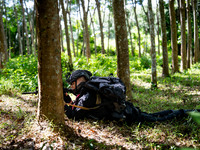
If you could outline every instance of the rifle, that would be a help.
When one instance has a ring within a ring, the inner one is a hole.
[[[63,93],[73,93],[73,90],[68,88],[63,88]]]
[[[35,88],[37,89],[33,92],[24,92],[21,94],[33,94],[37,95],[38,93],[38,87]],[[63,93],[73,93],[73,90],[68,88],[63,88]]]
[[[37,89],[33,92],[24,92],[21,94],[33,94],[37,95],[38,93],[38,87],[35,88]]]

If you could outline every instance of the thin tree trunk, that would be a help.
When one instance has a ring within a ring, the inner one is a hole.
[[[19,49],[19,54],[22,55],[23,55],[22,42],[21,38],[20,27],[18,22],[18,18],[17,11],[15,6],[14,4],[15,18],[16,16],[17,28],[18,35]]]
[[[7,49],[5,43],[6,41],[4,28],[2,15],[1,8],[0,11],[0,69],[4,67],[4,63],[6,62]]]
[[[153,88],[157,87],[157,78],[156,63],[156,57],[155,44],[155,40],[154,25],[154,17],[152,9],[152,5],[151,0],[148,0],[148,4],[149,20],[150,28],[151,44],[151,51],[152,67],[152,72],[151,83],[152,81],[151,87]]]
[[[83,18],[84,22],[85,32],[86,48],[86,52],[87,60],[89,61],[90,56],[91,58],[90,43],[90,38],[88,26],[88,19],[87,21],[88,17],[89,6],[89,2],[88,0],[88,5],[87,12],[85,8],[85,4],[84,0],[81,0],[83,12],[83,16],[84,20]]]
[[[192,31],[191,24],[191,20],[190,11],[191,13],[190,6],[190,0],[187,0],[187,7],[186,5],[187,9],[187,33],[188,31],[187,38],[187,44],[188,42],[187,47],[187,68],[190,68],[191,64],[192,64],[191,59],[191,54],[190,56],[192,49]]]
[[[11,41],[10,28],[8,32],[9,36],[9,56],[8,54],[10,60],[11,58]]]
[[[99,0],[95,0],[96,2],[98,12],[99,20],[100,28],[101,42],[102,51],[100,52],[103,54],[105,54],[104,43],[104,38],[103,29],[103,25],[101,17],[100,4]]]
[[[137,29],[138,35],[138,39],[139,53],[139,57],[141,57],[141,44],[140,40],[141,42],[140,33],[140,29],[137,16],[136,9],[136,0],[135,0],[134,11],[135,18]],[[133,0],[132,0],[132,2],[133,4]]]
[[[109,46],[110,38],[110,15],[111,17],[110,12],[109,10],[108,23],[108,39],[107,52],[108,56],[110,53],[110,44]]]
[[[43,118],[47,119],[58,125],[64,124],[64,118],[63,87],[62,78],[61,61],[60,38],[59,19],[58,0],[36,0],[37,15],[37,19],[36,26],[37,24],[38,46],[38,75],[39,95],[38,110],[37,115],[38,119]]]
[[[35,18],[35,10],[36,12],[35,7],[36,7],[35,4],[35,0],[34,3],[34,9],[32,15],[32,24],[31,22],[32,26],[32,38],[33,52],[34,56],[36,56],[37,50],[37,43],[36,45],[37,41],[36,43],[37,39],[37,34],[36,36],[37,33],[35,31],[35,26],[34,22]]]
[[[132,40],[131,29],[130,25],[128,19],[129,21],[129,16],[127,11],[125,12],[126,14],[126,18],[128,29],[129,36],[130,38],[131,46],[131,50],[132,56],[136,55],[134,53],[133,43]],[[140,46],[139,45],[139,47],[140,47]],[[139,51],[140,53],[140,50]]]
[[[97,54],[96,41],[96,36],[95,29],[94,22],[92,17],[93,16],[94,16],[95,11],[96,7],[94,10],[94,11],[93,15],[92,14],[91,16],[91,12],[90,14],[91,22],[93,30],[94,37],[94,41],[95,51],[95,57]]]
[[[166,26],[165,14],[164,9],[164,4],[163,0],[159,0],[159,4],[160,14],[161,23],[162,39],[162,47],[163,65],[162,76],[165,77],[169,76],[169,71],[168,56],[167,41]]]
[[[114,15],[115,33],[116,46],[117,54],[117,73],[118,77],[122,79],[122,80],[126,86],[127,90],[127,95],[129,99],[132,99],[132,95],[130,79],[129,59],[128,43],[127,34],[127,30],[125,18],[124,1],[125,0],[113,0],[113,9]],[[121,42],[122,41],[124,42]]]
[[[198,50],[199,52],[198,45],[198,41],[199,43],[198,36],[198,32],[197,17],[197,0],[192,0],[193,14],[194,29],[194,63],[197,63],[198,61],[198,57],[199,53]]]
[[[169,0],[169,5],[170,19],[171,35],[171,39],[172,55],[172,73],[179,72],[178,59],[178,53],[177,38],[177,31],[175,13],[174,4],[174,0]]]
[[[157,9],[156,7],[157,13],[157,37],[158,43],[157,41],[158,45],[158,55],[160,55],[160,29],[159,16],[159,7],[157,2],[156,1],[157,5]]]
[[[61,41],[61,52],[64,52],[64,45],[63,45],[63,32],[62,32],[62,25],[61,25],[61,21],[60,21],[60,36],[61,38],[60,38],[60,41]],[[60,19],[61,20],[61,19]]]
[[[185,70],[187,69],[186,52],[186,33],[185,18],[185,0],[180,0],[180,13],[181,29],[181,54],[182,60],[181,58],[182,66],[181,64],[182,68],[180,69]]]
[[[27,25],[25,17],[25,11],[23,3],[23,0],[20,0],[21,5],[22,9],[23,20],[24,28],[26,35],[26,42],[27,54],[30,55],[30,47],[29,43],[28,32]],[[24,32],[23,31],[23,33],[24,33]]]
[[[63,37],[63,34],[61,22],[62,20],[62,13],[60,16],[59,26],[60,24],[60,36],[61,48],[61,52],[64,52]],[[59,2],[59,13],[60,15],[61,6]]]
[[[66,40],[67,46],[67,50],[69,58],[70,69],[71,68],[73,68],[72,59],[70,46],[70,42],[68,28],[67,19],[67,15],[64,5],[63,0],[60,0],[60,4],[62,8],[62,12],[64,21],[65,28]]]
[[[68,12],[67,10],[69,17],[69,21],[71,34],[72,45],[74,56],[75,57],[76,57],[75,48],[74,41],[73,32],[71,20],[71,1],[69,2],[70,4],[69,3],[70,7],[70,11],[68,8]]]
[[[5,55],[6,58],[6,61],[10,60],[9,59],[9,55],[7,50],[8,48],[7,40],[8,42],[8,38],[7,34],[8,36],[7,31],[7,23],[8,25],[7,21],[8,23],[7,18],[7,12],[5,2],[4,0],[3,5],[5,9],[5,14],[6,18],[5,22],[6,21],[5,29],[4,32],[5,30],[4,35],[6,40],[5,41],[4,46],[5,44],[5,48],[6,52],[5,50],[6,57]],[[3,11],[2,10],[2,12],[3,12]]]
[[[78,4],[79,10],[80,16],[79,14],[80,18],[83,31],[83,42],[80,54],[82,55],[82,52],[85,57],[85,52],[84,48],[86,40],[84,39],[86,39],[85,32],[85,25],[81,16],[80,5],[79,0],[78,0]],[[79,30],[78,29],[78,31],[79,31]],[[78,33],[78,35],[79,35],[79,34]]]

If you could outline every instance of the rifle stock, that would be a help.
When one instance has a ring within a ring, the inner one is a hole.
[[[24,92],[21,94],[33,94],[37,95],[38,93],[38,87],[36,87],[36,91],[32,92]],[[73,90],[72,89],[64,88],[63,89],[63,93],[73,93]]]

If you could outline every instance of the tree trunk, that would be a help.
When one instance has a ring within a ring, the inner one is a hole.
[[[136,23],[138,34],[138,38],[139,52],[139,57],[141,57],[141,44],[140,40],[141,42],[140,33],[140,29],[137,16],[136,9],[136,0],[135,1],[134,11]],[[133,1],[132,0],[132,2],[133,2]]]
[[[113,0],[113,11],[114,15],[115,33],[116,46],[117,54],[117,73],[118,77],[122,79],[122,80],[125,84],[127,89],[127,95],[129,99],[132,99],[132,94],[130,81],[130,77],[129,60],[128,42],[127,35],[127,31],[125,19],[124,1],[122,0]],[[121,42],[122,41],[124,42]]]
[[[108,39],[107,52],[108,56],[110,53],[110,44],[109,46],[110,38],[110,23],[111,25],[110,20],[110,15],[111,17],[110,12],[109,10],[108,23]]]
[[[21,38],[20,27],[18,22],[18,18],[17,11],[15,6],[14,4],[15,18],[16,16],[17,28],[18,35],[19,49],[19,54],[22,55],[23,55],[22,42]]]
[[[93,15],[95,14],[91,15],[91,12],[90,14],[91,22],[93,30],[94,37],[94,41],[95,51],[95,57],[97,54],[96,41],[96,36],[94,22],[92,16],[95,16]],[[94,11],[95,13],[95,8]]]
[[[61,64],[61,59],[60,38],[60,34],[59,23],[59,19],[58,0],[36,0],[37,15],[37,19],[36,26],[37,24],[38,46],[38,73],[39,95],[38,114],[38,118],[44,118],[44,116],[56,124],[64,124],[64,114],[63,91],[62,75]]]
[[[35,18],[35,10],[36,12],[35,7],[36,7],[35,4],[35,0],[34,3],[34,8],[32,16],[32,24],[31,22],[32,26],[32,37],[33,51],[34,56],[36,56],[37,52],[37,43],[36,45],[37,41],[36,43],[37,39],[37,36],[35,30],[35,20],[34,22]]]
[[[61,48],[61,52],[64,52],[63,37],[63,34],[61,22],[61,16],[60,19],[60,36]]]
[[[71,21],[71,1],[69,2],[70,4],[69,3],[70,7],[70,11],[69,9],[67,10],[69,17],[69,21],[71,34],[72,45],[74,56],[75,57],[76,57],[75,48],[74,42],[73,31]]]
[[[8,32],[9,36],[9,56],[8,54],[10,60],[11,58],[11,39],[10,28]]]
[[[185,0],[180,0],[180,13],[181,29],[181,59],[182,57],[181,62],[182,62],[181,65],[182,68],[180,69],[185,70],[187,69],[186,52],[186,33],[185,18]]]
[[[8,51],[8,42],[7,44],[8,38],[8,33],[7,28],[8,24],[7,13],[5,1],[3,1],[3,5],[5,9],[5,14],[6,18],[5,22],[6,20],[5,24],[6,23],[5,27],[4,34],[6,40],[4,41],[5,43],[4,42],[5,47],[5,51],[6,49],[5,54],[6,56],[5,57],[6,61],[9,61],[9,55],[7,49]],[[2,12],[3,14],[3,11]]]
[[[152,81],[151,86],[153,88],[157,87],[157,78],[156,63],[156,57],[155,44],[155,40],[154,25],[154,17],[152,9],[152,5],[151,0],[148,0],[148,4],[149,20],[150,28],[151,44],[151,53],[152,65],[151,67],[153,68],[151,69],[152,71],[151,83]]]
[[[126,20],[128,28],[129,38],[130,36],[131,50],[132,56],[136,55],[134,53],[134,51],[132,39],[131,31],[131,27],[129,23],[129,18],[128,11],[124,12],[126,13]],[[140,50],[139,49],[139,51],[140,51]]]
[[[187,68],[191,68],[190,67],[192,63],[191,60],[192,54],[191,56],[192,48],[192,33],[191,20],[190,11],[191,13],[190,6],[190,0],[187,0],[187,33],[188,31],[187,38],[187,44],[188,42],[187,47]]]
[[[99,20],[100,28],[101,42],[102,52],[101,50],[102,54],[105,54],[104,43],[104,38],[103,29],[103,25],[101,17],[100,4],[99,0],[95,0],[96,2],[98,12]]]
[[[197,17],[197,0],[192,0],[193,11],[193,15],[194,29],[194,63],[197,63],[198,61],[198,57],[199,53],[198,50],[199,52],[198,45],[198,41],[199,43],[198,36],[198,32]]]
[[[67,15],[64,5],[63,0],[60,0],[60,4],[62,8],[63,17],[64,21],[65,28],[66,40],[67,46],[67,50],[69,58],[70,69],[73,65],[72,62],[71,50],[70,47],[70,41],[68,27],[67,19]]]
[[[88,26],[88,19],[87,21],[88,16],[89,2],[88,3],[88,8],[86,12],[85,8],[85,4],[84,0],[81,0],[83,12],[83,16],[84,20],[83,18],[84,22],[85,32],[86,48],[86,52],[87,60],[89,61],[90,56],[91,58],[90,45],[90,38]]]
[[[25,11],[23,3],[23,0],[20,0],[21,5],[22,9],[23,20],[24,28],[26,35],[26,42],[27,54],[30,55],[31,51],[30,53],[30,48],[29,41],[28,32],[27,25],[25,17]],[[24,32],[23,31],[23,33],[24,33]]]
[[[160,28],[159,25],[160,27],[159,18],[159,9],[158,11],[159,7],[157,3],[157,9],[156,7],[157,13],[157,33],[158,47],[158,55],[160,55]]]
[[[4,64],[6,61],[7,54],[6,51],[7,53],[7,48],[5,44],[6,42],[5,33],[4,32],[4,28],[2,15],[1,8],[0,10],[0,69],[3,68]]]
[[[165,15],[164,8],[164,4],[163,0],[159,0],[159,5],[160,13],[161,23],[162,39],[162,46],[163,54],[162,52],[163,58],[163,65],[162,76],[165,77],[169,76],[169,72],[168,57],[167,42],[166,26]]]
[[[177,39],[177,31],[175,13],[174,4],[174,0],[169,0],[169,4],[170,20],[171,35],[171,39],[172,55],[172,73],[179,72],[178,59],[178,54]]]

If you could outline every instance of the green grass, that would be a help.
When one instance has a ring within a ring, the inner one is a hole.
[[[151,89],[151,78],[150,57],[146,56],[141,58],[135,57],[130,57],[130,67],[133,96],[132,103],[143,111],[148,112],[155,112],[170,109],[191,109],[200,108],[200,63],[194,65],[189,69],[181,73],[176,73],[165,78],[161,77],[162,69],[160,66],[161,62],[159,56],[158,57],[157,73],[158,89]],[[133,143],[147,149],[176,149],[180,147],[199,147],[200,139],[200,132],[199,123],[200,117],[199,113],[191,113],[193,122],[190,117],[178,121],[174,120],[162,123],[157,123],[135,124],[131,126],[127,126],[124,124],[120,126],[102,121],[96,122],[83,120],[83,122],[74,122],[74,130],[78,128],[87,130],[89,129],[96,130],[97,133],[106,130],[108,134],[113,133],[113,137],[118,135],[122,135],[122,138],[127,145]],[[15,128],[19,128],[17,124],[18,123],[22,124],[22,120],[30,120],[27,114],[17,102],[18,97],[22,91],[34,91],[37,85],[37,59],[33,56],[28,57],[26,56],[21,56],[11,59],[6,65],[5,69],[1,70],[0,79],[0,96],[4,94],[6,95],[10,95],[14,98],[16,98],[10,106],[15,107],[15,111],[5,110],[2,103],[0,114],[6,117],[12,115],[13,124],[5,121],[0,124],[0,129],[4,129],[8,128],[9,132]],[[79,57],[73,58],[74,69],[87,69],[97,76],[108,76],[111,72],[117,77],[117,60],[116,56],[97,55],[96,58],[93,54],[88,63],[86,57]],[[100,147],[105,148],[108,146],[96,140],[94,135],[94,139],[89,139],[83,144],[85,148],[91,148]],[[68,58],[66,53],[62,53],[62,61],[63,81],[65,81],[65,75],[69,70],[67,63]],[[13,134],[4,135],[8,140],[12,139],[17,135]],[[10,101],[4,101],[8,105]],[[116,147],[121,148],[120,144]],[[36,104],[30,106],[36,107]],[[115,137],[119,140],[121,138]]]

